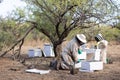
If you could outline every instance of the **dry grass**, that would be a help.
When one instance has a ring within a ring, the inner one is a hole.
[[[27,66],[25,66],[20,63],[16,61],[14,61],[9,58],[0,58],[0,80],[120,80],[120,45],[119,45],[115,43],[110,43],[108,47],[108,58],[110,58],[113,62],[113,64],[104,64],[104,69],[100,71],[90,72],[91,73],[87,72],[88,73],[84,72],[78,72],[78,74],[73,75],[72,76],[68,70],[61,70],[59,71],[53,70],[49,72],[51,73],[43,75],[31,73],[26,73],[25,71],[27,68]],[[48,58],[49,59],[43,58],[36,58],[32,59],[26,59],[26,64],[31,64],[33,61],[34,65],[37,60],[38,64],[37,62],[39,69],[43,69],[43,67],[45,68],[49,68],[48,65],[49,65],[48,62],[52,59]],[[25,52],[27,52],[28,49],[38,47],[42,48],[44,43],[42,42],[40,42],[36,43],[35,41],[31,41],[29,42],[25,42],[25,43],[22,49]]]

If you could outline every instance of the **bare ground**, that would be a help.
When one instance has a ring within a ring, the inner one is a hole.
[[[26,73],[25,71],[28,67],[29,65],[34,64],[34,65],[37,64],[37,68],[42,69],[49,69],[49,61],[53,58],[27,58],[27,57],[25,54],[26,60],[26,65],[21,64],[20,62],[15,60],[14,62],[11,58],[8,57],[0,58],[0,80],[120,80],[120,46],[119,44],[111,43],[110,43],[108,47],[108,58],[114,62],[111,64],[104,64],[104,69],[100,71],[90,72],[78,72],[78,74],[73,75],[72,76],[68,70],[61,70],[57,71],[55,70],[51,70],[50,73],[42,75],[38,74],[30,73]],[[24,48],[25,50],[25,47]]]

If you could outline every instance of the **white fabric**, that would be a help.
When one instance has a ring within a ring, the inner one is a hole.
[[[80,45],[76,39],[76,37],[75,37],[69,42],[68,43],[64,49],[63,50],[61,55],[62,57],[61,67],[64,69],[69,69],[69,65],[70,65],[74,64],[74,60],[73,62],[74,59],[76,63],[78,60],[78,56],[77,58],[78,54],[78,49],[80,46]]]
[[[44,70],[32,69],[27,69],[26,72],[35,73],[42,74],[46,74],[50,72],[50,70]]]
[[[104,40],[102,40],[97,43],[97,48],[100,49],[101,49],[101,60],[104,62],[102,63],[107,63],[106,58],[107,60],[107,51],[108,41]]]
[[[86,43],[86,41],[87,43],[86,38],[84,34],[77,34],[76,36],[81,42]]]

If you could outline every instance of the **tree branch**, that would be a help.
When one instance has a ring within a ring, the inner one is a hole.
[[[14,49],[15,46],[25,39],[27,35],[32,31],[30,30],[32,30],[36,27],[32,26],[34,27],[30,27],[24,35],[23,37],[18,40],[7,50],[1,54],[0,53],[0,57],[2,57],[7,54],[7,53],[13,49]],[[22,47],[22,44],[21,45]]]
[[[39,3],[39,1],[38,0],[35,0],[36,1],[36,3],[39,6],[42,11],[45,12],[44,14],[50,21],[53,25],[55,25],[53,20],[52,17],[50,17],[49,15],[46,14],[45,10],[48,10],[48,12],[50,12],[55,15],[54,12],[52,10],[51,11],[49,7],[47,7],[47,4],[45,4],[45,2],[44,3],[45,5],[46,5],[46,7],[45,7]],[[47,8],[46,7],[47,7]],[[44,10],[45,9],[45,10]]]
[[[63,21],[63,17],[66,13],[78,5],[74,5],[67,7],[67,8],[59,17],[59,19],[56,25],[55,24],[56,30],[56,32],[59,38],[61,37],[59,30],[59,27],[61,26],[59,26],[62,21]]]

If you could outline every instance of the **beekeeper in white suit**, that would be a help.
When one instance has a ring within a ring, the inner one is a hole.
[[[87,42],[86,38],[84,34],[78,34],[69,42],[68,43],[64,49],[63,50],[61,56],[62,57],[61,66],[62,69],[69,69],[69,66],[75,64],[73,63],[79,61],[79,60],[77,56],[78,56],[78,53],[81,53],[80,49],[81,48],[79,47]]]
[[[97,49],[101,49],[101,58],[100,58],[102,62],[103,60],[103,63],[107,63],[107,51],[108,41],[103,38],[102,34],[98,34],[95,36],[95,40],[97,41],[96,47]]]

